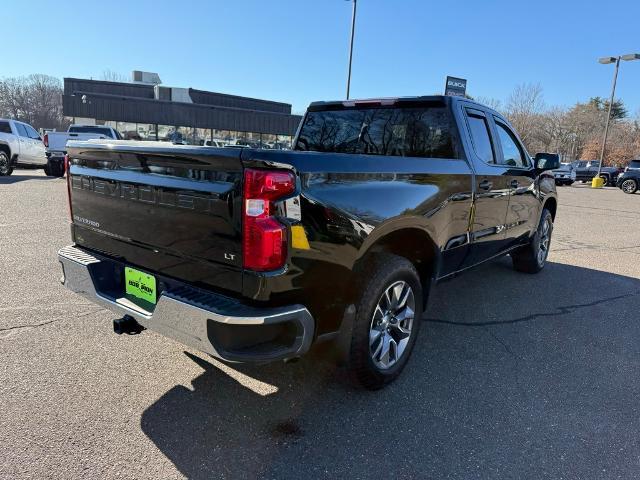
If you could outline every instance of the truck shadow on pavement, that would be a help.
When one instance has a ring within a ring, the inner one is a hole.
[[[606,472],[605,476],[634,477],[637,473],[639,417],[636,408],[639,394],[640,336],[640,279],[551,262],[538,276],[513,272],[508,259],[499,260],[435,288],[412,359],[398,381],[382,391],[370,392],[350,387],[346,373],[317,351],[296,363],[232,367],[185,352],[204,372],[192,381],[192,389],[176,385],[142,413],[141,429],[187,478],[379,478],[383,471],[386,478],[492,478],[591,477],[594,472]]]
[[[18,183],[23,181],[34,180],[43,181],[41,180],[48,181],[55,181],[61,179],[58,177],[51,177],[39,175],[14,175],[9,176],[5,177],[0,177],[0,185],[7,184],[13,184]]]

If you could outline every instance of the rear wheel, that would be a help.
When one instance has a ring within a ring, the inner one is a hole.
[[[349,367],[357,382],[369,389],[379,389],[397,378],[408,361],[415,343],[421,323],[423,297],[420,279],[414,265],[403,257],[389,254],[374,255],[363,276],[365,280],[357,306],[349,357]]]
[[[47,176],[62,177],[64,174],[64,163],[60,160],[52,160],[50,158],[44,168],[44,171]]]
[[[604,181],[603,186],[608,186],[609,184],[609,177],[610,176],[601,174],[600,176]]]
[[[621,187],[621,188],[624,193],[631,194],[635,193],[638,189],[638,183],[633,179],[627,179],[622,182]]]
[[[6,152],[2,151],[0,151],[0,176],[10,176],[13,171],[13,169],[10,164],[10,160],[9,157]]]
[[[525,246],[518,250],[511,253],[513,265],[515,270],[527,273],[537,273],[544,268],[549,252],[551,237],[553,229],[553,218],[549,210],[545,208],[542,212],[541,218],[537,229],[530,242]]]

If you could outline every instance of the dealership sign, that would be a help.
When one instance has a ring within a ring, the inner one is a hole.
[[[455,77],[447,76],[446,81],[445,91],[445,95],[450,96],[460,96],[465,97],[466,93],[467,80]]]

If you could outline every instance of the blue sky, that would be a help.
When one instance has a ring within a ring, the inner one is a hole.
[[[158,72],[167,86],[190,87],[289,102],[301,113],[310,101],[344,98],[351,12],[351,3],[344,0],[126,1],[112,0],[99,2],[2,0],[3,48],[0,77],[44,73],[59,77],[99,78],[105,69],[128,75],[134,69]],[[640,52],[640,0],[497,1],[359,0],[352,81],[352,97],[400,96],[441,93],[446,74],[468,78],[470,95],[504,100],[517,84],[527,82],[542,83],[546,104],[567,106],[595,95],[608,96],[614,67],[596,63],[599,56]],[[633,113],[640,109],[640,61],[622,63],[617,92]]]

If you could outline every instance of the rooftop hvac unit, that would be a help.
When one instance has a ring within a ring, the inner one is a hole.
[[[156,100],[160,100],[171,101],[171,88],[158,85],[154,85],[154,97]]]
[[[158,85],[162,83],[160,78],[158,74],[153,72],[133,71],[132,74],[132,79],[133,83],[138,83],[152,85]]]
[[[193,103],[193,102],[189,94],[189,89],[185,88],[165,87],[166,86],[154,85],[154,96],[156,100],[160,100],[178,102],[189,103]]]

